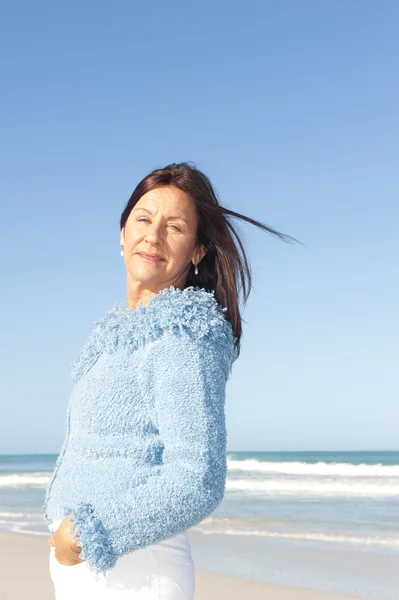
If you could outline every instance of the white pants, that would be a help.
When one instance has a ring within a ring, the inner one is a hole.
[[[194,600],[195,572],[189,540],[184,532],[173,537],[119,557],[114,567],[96,581],[94,575],[87,565],[86,561],[70,566],[64,565],[58,562],[55,556],[55,548],[51,546],[50,551],[49,564],[50,574],[55,590],[55,600],[88,600],[117,599],[121,598],[139,600]],[[61,521],[55,521],[48,526],[52,533],[58,528]]]

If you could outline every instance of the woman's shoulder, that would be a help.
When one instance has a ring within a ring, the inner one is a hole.
[[[150,297],[146,306],[140,304],[134,309],[128,309],[127,300],[114,304],[112,308],[106,312],[104,316],[96,322],[88,343],[72,366],[73,376],[75,380],[82,374],[80,367],[86,365],[103,352],[113,353],[119,349],[135,351],[162,337],[164,333],[173,333],[177,336],[184,335],[198,341],[206,339],[219,345],[231,348],[234,357],[235,340],[232,327],[225,314],[227,308],[220,305],[217,300],[213,291],[208,291],[203,288],[192,286],[182,289],[171,286]]]

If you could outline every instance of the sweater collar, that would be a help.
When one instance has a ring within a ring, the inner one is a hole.
[[[185,331],[192,337],[199,339],[205,336],[215,339],[221,337],[231,348],[233,361],[237,356],[231,324],[227,320],[224,313],[227,309],[219,304],[214,295],[214,291],[208,291],[197,286],[192,286],[182,289],[171,286],[149,297],[146,307],[139,303],[137,307],[133,309],[128,308],[127,298],[115,304],[101,319],[97,321],[88,341],[72,365],[72,378],[75,382],[91,368],[103,352],[112,353],[122,348],[130,351],[134,351],[161,336],[164,331],[171,330],[179,332]]]
[[[197,301],[209,303],[213,304],[218,302],[214,296],[214,290],[208,291],[198,286],[191,286],[181,289],[172,285],[161,290],[156,294],[148,297],[146,306],[142,305],[140,300],[135,309],[129,308],[127,298],[114,305],[115,309],[121,312],[143,310],[151,310],[154,305],[168,303],[181,300],[184,302],[187,298],[192,300],[195,298]],[[201,297],[197,295],[201,293]],[[227,308],[223,308],[224,312]]]

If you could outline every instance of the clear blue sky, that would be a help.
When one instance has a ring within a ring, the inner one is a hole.
[[[398,281],[399,157],[398,3],[394,0],[321,2],[314,0],[223,2],[54,2],[14,0],[0,6],[1,138],[0,218],[1,310],[0,453],[59,452],[63,440],[70,387],[69,368],[98,318],[115,302],[126,297],[125,274],[119,246],[119,216],[136,183],[152,169],[174,161],[191,160],[211,178],[222,204],[264,222],[301,240],[306,246],[286,244],[253,227],[240,225],[253,270],[254,288],[244,312],[243,349],[227,388],[228,446],[230,450],[399,449],[399,285]]]

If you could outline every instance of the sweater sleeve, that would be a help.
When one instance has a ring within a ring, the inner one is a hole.
[[[142,483],[120,495],[103,513],[92,504],[82,503],[69,519],[74,523],[72,533],[82,548],[80,557],[86,559],[90,568],[97,573],[104,573],[115,565],[118,557],[185,531],[209,516],[223,499],[227,472],[226,455],[225,393],[231,367],[233,350],[228,336],[208,335],[194,339],[188,332],[166,331],[156,340],[148,344],[144,349],[141,378],[142,392],[153,399],[154,418],[163,446],[162,463],[152,468],[152,474]]]

